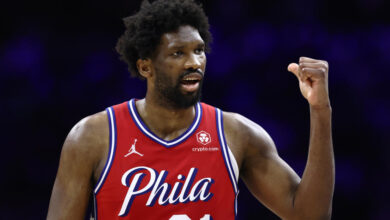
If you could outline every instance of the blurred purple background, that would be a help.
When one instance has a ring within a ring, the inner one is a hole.
[[[203,101],[229,111],[241,113],[264,127],[274,139],[281,156],[301,175],[306,161],[309,130],[308,105],[301,95],[295,77],[286,70],[288,63],[297,61],[301,55],[327,60],[330,64],[330,93],[333,110],[336,165],[336,185],[334,198],[333,219],[390,219],[389,185],[390,164],[387,160],[390,155],[390,89],[390,19],[387,15],[390,8],[390,2],[385,0],[331,1],[288,0],[264,1],[215,0],[202,2],[210,20],[214,41],[208,60],[203,96]],[[22,1],[3,2],[0,11],[0,86],[2,125],[2,141],[0,215],[0,219],[45,219],[50,196],[56,173],[62,144],[71,127],[85,116],[104,110],[108,106],[136,97],[142,98],[145,92],[145,82],[130,78],[125,64],[119,61],[114,48],[117,39],[124,30],[121,19],[137,11],[141,0],[116,1],[112,3],[105,1]],[[241,183],[238,219],[279,219],[251,196]]]

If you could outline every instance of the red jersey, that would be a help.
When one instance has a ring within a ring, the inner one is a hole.
[[[136,101],[134,99],[107,109],[110,131],[110,146],[106,164],[96,185],[94,191],[95,219],[100,220],[127,219],[144,220],[148,219],[169,220],[198,220],[221,219],[225,220],[234,219],[236,215],[236,208],[238,168],[233,155],[226,144],[223,128],[222,112],[218,109],[200,102],[195,105],[196,114],[193,122],[186,132],[173,140],[167,141],[160,138],[147,128],[138,113],[135,105]]]

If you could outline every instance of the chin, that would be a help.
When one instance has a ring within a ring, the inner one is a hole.
[[[200,101],[200,99],[201,95],[199,91],[195,91],[197,92],[193,92],[185,94],[184,94],[180,97],[175,97],[175,100],[173,100],[177,108],[188,108],[194,105],[198,102]]]

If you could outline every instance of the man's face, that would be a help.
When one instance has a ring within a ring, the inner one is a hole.
[[[190,26],[181,26],[176,32],[168,33],[162,35],[161,43],[157,49],[156,54],[152,62],[155,74],[154,81],[154,91],[159,97],[158,101],[162,104],[171,106],[177,108],[187,108],[195,104],[200,99],[204,73],[206,64],[206,58],[204,50],[205,47],[204,42],[196,29]]]

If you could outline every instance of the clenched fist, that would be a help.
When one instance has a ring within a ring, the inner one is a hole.
[[[326,108],[330,108],[330,104],[328,90],[328,71],[329,67],[327,62],[323,60],[319,60],[306,57],[300,57],[299,64],[295,63],[288,64],[288,71],[292,72],[298,79],[299,83],[300,90],[302,94],[307,100],[312,108],[319,109]]]

